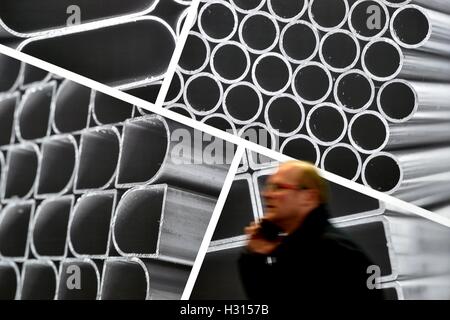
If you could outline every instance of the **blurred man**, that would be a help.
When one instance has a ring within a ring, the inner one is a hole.
[[[263,195],[266,205],[264,218],[260,223],[251,225],[244,230],[249,238],[246,250],[239,259],[242,282],[249,298],[256,299],[382,299],[381,290],[370,290],[367,285],[368,274],[366,269],[373,264],[361,250],[342,233],[328,222],[329,216],[327,212],[327,182],[322,179],[313,165],[299,161],[291,161],[281,165],[276,173],[268,178]]]

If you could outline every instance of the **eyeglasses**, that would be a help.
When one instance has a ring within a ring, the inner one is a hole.
[[[275,183],[267,183],[265,186],[265,191],[275,192],[281,190],[307,190],[308,188],[304,186],[292,185],[293,184]]]

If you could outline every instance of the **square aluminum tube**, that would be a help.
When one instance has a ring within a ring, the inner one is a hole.
[[[101,126],[104,125],[119,123],[125,121],[130,118],[133,118],[135,114],[135,107],[128,103],[110,96],[103,93],[92,90],[91,98],[90,103],[90,110],[92,118],[96,124]]]
[[[78,258],[105,259],[110,255],[112,247],[111,237],[112,227],[112,221],[116,206],[118,195],[116,190],[107,190],[103,191],[95,191],[86,193],[78,199],[71,213],[68,230],[68,243],[71,253]]]
[[[78,152],[78,143],[74,136],[70,135],[56,135],[42,140],[38,174],[34,195],[36,199],[43,199],[52,196],[59,196],[71,192],[76,169],[79,157]]]
[[[55,80],[50,82],[30,87],[23,95],[18,108],[16,116],[16,123],[15,127],[16,135],[19,141],[28,141],[32,140],[39,142],[51,133],[51,125],[52,121],[51,117],[52,113],[52,106],[57,84]]]
[[[38,146],[33,143],[23,143],[21,144],[12,145],[6,149],[6,165],[3,169],[3,175],[0,188],[0,198],[4,204],[14,201],[27,199],[31,197],[34,191],[35,184],[40,158],[40,152]]]
[[[151,258],[192,265],[195,259],[215,206],[216,199],[203,195],[174,188],[165,184],[136,187],[127,191],[122,197],[116,209],[116,213],[113,220],[113,242],[116,249],[122,256],[130,257]]]
[[[0,260],[0,300],[14,300],[18,299],[19,295],[20,271],[16,263],[8,260]]]
[[[76,198],[72,195],[44,199],[37,208],[31,227],[30,238],[31,250],[34,256],[39,259],[62,260],[67,256],[67,234],[70,215]]]
[[[190,273],[191,268],[188,266],[150,259],[141,259],[135,258],[109,258],[105,261],[102,274],[100,300],[175,300],[180,299]]]
[[[365,251],[375,264],[381,268],[381,276],[380,281],[384,282],[422,277],[431,277],[450,274],[450,250],[447,244],[450,240],[450,234],[447,227],[420,217],[392,212],[388,212],[384,215],[358,219],[335,224],[340,228],[356,243]]]
[[[57,269],[55,265],[51,260],[42,259],[40,260],[29,260],[25,261],[22,267],[22,272],[20,288],[20,300],[54,300],[56,297],[56,290],[58,283]]]
[[[76,173],[74,183],[74,193],[79,194],[91,191],[106,189],[113,186],[116,175],[120,150],[120,143],[121,135],[120,130],[113,126],[106,126],[102,127],[97,127],[83,131],[81,137],[79,153],[79,160],[77,163]]]
[[[64,259],[60,264],[58,278],[59,278],[57,292],[57,300],[97,300],[100,296],[100,275],[99,268],[93,260],[85,258],[86,259],[78,259],[70,258],[68,259]],[[77,277],[79,277],[79,283]]]
[[[15,143],[15,132],[14,128],[15,120],[16,109],[19,102],[20,96],[20,92],[16,92],[8,94],[0,94],[0,148]]]
[[[329,191],[330,199],[328,204],[330,211],[330,222],[340,222],[365,217],[380,215],[385,211],[385,207],[383,203],[373,198],[361,193],[332,182],[329,182]],[[253,172],[253,182],[255,190],[257,206],[260,216],[263,217],[264,213],[264,201],[262,198],[261,193],[264,187],[266,179],[278,169],[276,168],[272,168],[259,171]],[[347,201],[352,198],[351,202]]]
[[[29,232],[35,208],[35,200],[29,200],[27,201],[20,201],[12,203],[1,210],[0,217],[0,259],[8,259],[13,261],[22,262],[28,259],[29,255]]]
[[[242,240],[246,238],[244,234],[244,228],[248,226],[251,222],[259,220],[259,218],[251,176],[250,174],[243,174],[239,175],[236,175],[231,187],[212,238],[212,242],[216,244]]]

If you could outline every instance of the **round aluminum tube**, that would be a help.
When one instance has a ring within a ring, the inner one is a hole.
[[[165,106],[173,104],[179,100],[182,96],[184,91],[184,78],[180,71],[176,70],[168,91],[164,101],[163,106]],[[157,96],[152,100],[149,102],[156,102]],[[159,88],[158,90],[158,96],[159,94]],[[162,82],[161,80],[161,84],[162,86]]]
[[[234,41],[223,42],[215,46],[211,54],[210,67],[213,74],[223,83],[230,84],[239,82],[245,78],[250,68],[250,57],[247,51],[243,45]],[[229,61],[233,61],[232,65]]]
[[[120,150],[120,140],[121,136],[119,130],[115,127],[108,127],[98,127],[84,131],[81,135],[79,158],[77,165],[74,183],[74,193],[82,193],[97,189],[106,189],[113,185],[116,173]]]
[[[438,144],[443,144],[448,143],[450,136],[450,122],[439,122],[437,123],[419,123],[397,124],[391,124],[389,127],[389,140],[385,149],[388,150],[398,149],[402,148]]]
[[[111,231],[112,219],[116,205],[117,191],[113,190],[89,192],[79,198],[71,214],[68,226],[68,245],[73,255],[78,258],[105,259],[108,255],[112,246],[111,239]]]
[[[294,21],[286,25],[281,32],[279,43],[280,50],[285,57],[292,63],[301,64],[309,61],[317,55],[319,48],[319,43],[320,39],[318,30],[309,22],[301,20]]]
[[[178,103],[167,106],[166,109],[167,109],[195,120],[196,118],[194,114],[183,104],[179,103]]]
[[[91,89],[69,80],[64,80],[57,90],[53,104],[54,104],[52,109],[53,115],[52,114],[53,123],[52,128],[57,134],[68,133],[73,133],[82,130],[89,126],[90,116],[90,111],[89,107],[91,95]]]
[[[251,13],[260,10],[266,2],[266,0],[230,0],[236,11],[245,14]]]
[[[0,260],[6,259],[7,260],[22,262],[28,259],[29,251],[29,231],[35,208],[35,200],[29,200],[27,201],[16,201],[3,208],[0,217]]]
[[[331,2],[327,0],[310,0],[308,8],[308,13],[309,19],[313,24],[317,28],[322,31],[326,32],[339,29],[344,25],[348,18],[349,6],[347,0],[338,0]]]
[[[215,112],[219,108],[223,98],[223,87],[219,80],[209,73],[203,72],[192,76],[186,81],[183,96],[184,103],[188,108],[191,111],[196,115],[204,116]]]
[[[332,173],[336,174],[349,180],[356,181],[359,177],[361,172],[362,166],[362,162],[361,157],[355,148],[347,144],[343,143],[338,143],[338,144],[331,146],[325,150],[322,156],[321,163],[321,168]]]
[[[267,6],[269,11],[277,20],[281,22],[286,23],[299,19],[305,13],[308,8],[308,0],[288,1],[281,2],[277,0],[267,0]]]
[[[388,30],[390,16],[386,5],[378,0],[358,0],[350,7],[348,22],[350,31],[359,39],[365,41],[369,41],[382,36]],[[378,20],[373,20],[375,17],[380,19],[378,26]],[[372,16],[376,13],[376,16]]]
[[[340,108],[334,104],[330,103],[323,103],[313,107],[309,112],[306,118],[306,128],[309,136],[320,145],[326,146],[330,146],[340,142],[344,137],[347,131],[348,124],[346,116]]]
[[[382,1],[389,6],[397,8],[400,7],[404,6],[411,3],[412,4],[416,4],[426,8],[433,9],[433,10],[450,14],[450,3],[446,0],[380,0]]]
[[[68,258],[70,259],[65,259],[60,263],[59,272],[59,282],[57,290],[57,300],[97,300],[100,295],[100,273],[96,264],[90,259],[78,259]],[[80,277],[79,288],[69,288],[67,284],[72,284],[71,277],[75,270],[79,270],[82,277]]]
[[[2,76],[0,80],[0,92],[8,92],[13,91],[20,86],[21,82],[20,72],[23,67],[23,62],[19,60],[10,57],[2,54],[0,54],[0,68],[2,71]]]
[[[372,104],[375,97],[375,86],[373,81],[363,72],[357,69],[354,69],[340,75],[335,82],[333,93],[337,105],[347,112],[354,114],[368,109]]]
[[[175,34],[166,22],[156,17],[146,16],[112,26],[94,28],[84,31],[59,33],[46,37],[36,37],[26,40],[19,45],[18,50],[79,74],[111,86],[120,86],[126,84],[148,83],[162,78],[166,71],[175,47]]]
[[[357,63],[359,59],[361,51],[359,41],[351,32],[339,29],[340,30],[333,30],[322,37],[319,47],[319,56],[322,63],[331,71],[338,73],[346,72],[354,67]]]
[[[268,13],[263,11],[260,11],[248,14],[241,21],[238,32],[239,40],[246,48],[250,52],[258,55],[269,52],[275,47],[279,40],[280,32],[278,24],[274,17]]]
[[[218,0],[213,2],[208,2],[201,7],[198,17],[198,28],[205,39],[214,43],[219,43],[231,39],[237,30],[238,24],[238,19],[236,11],[228,1]]]
[[[165,183],[185,189],[216,195],[220,193],[228,168],[227,164],[210,163],[203,158],[204,148],[202,141],[202,133],[191,128],[156,115],[132,119],[125,122],[121,141],[121,152],[119,158],[119,167],[116,182],[116,188],[128,188],[140,184]],[[147,144],[148,148],[141,147]]]
[[[44,259],[38,260],[29,260],[25,261],[22,267],[22,272],[20,292],[20,300],[56,300],[56,289],[58,286],[58,280],[57,269],[54,263],[50,260]]]
[[[77,12],[81,17],[83,22],[82,27],[87,28],[91,25],[98,22],[111,24],[115,23],[119,20],[150,13],[158,5],[159,0],[139,0],[129,3],[125,3],[121,0],[110,0],[107,7],[101,0],[48,0],[38,1],[40,3],[21,0],[16,1],[12,0],[4,0],[0,5],[0,37],[20,37],[25,38],[37,36],[45,34],[53,34],[69,28],[73,25],[76,25],[74,17]]]
[[[383,84],[378,92],[377,101],[378,110],[389,121],[395,123],[403,123],[407,122],[422,123],[430,123],[446,121],[450,120],[450,85],[446,84],[425,82],[411,81],[396,79]]]
[[[71,212],[74,202],[74,196],[70,195],[69,196],[57,197],[44,200],[38,207],[31,225],[30,238],[31,249],[34,256],[39,259],[61,260],[67,256],[67,246],[66,242],[67,236],[68,224]]]
[[[0,282],[2,285],[0,288],[0,300],[17,300],[19,296],[20,272],[19,268],[14,262],[6,260],[0,260]]]
[[[229,117],[222,114],[216,113],[218,114],[212,114],[207,116],[203,118],[200,122],[204,123],[213,127],[232,134],[236,136],[237,132],[235,124],[231,121]]]
[[[23,143],[25,144],[13,145],[7,149],[6,165],[3,171],[2,185],[0,189],[1,193],[1,200],[5,203],[28,198],[33,194],[40,160],[40,152],[38,146],[33,143]]]
[[[134,106],[123,101],[97,91],[92,91],[90,107],[92,114],[92,118],[97,125],[103,125],[117,123],[125,121],[127,119],[132,117],[134,112]]]
[[[210,46],[207,40],[199,33],[194,31],[190,31],[187,38],[183,51],[178,64],[178,68],[183,74],[192,75],[203,71],[203,69],[207,66],[210,59]]]
[[[40,156],[36,185],[34,195],[36,199],[43,199],[50,196],[59,196],[67,193],[72,190],[73,183],[75,176],[77,164],[79,160],[79,153],[76,139],[71,135],[63,135],[59,136],[52,136],[42,141]]]
[[[393,38],[401,47],[408,49],[416,49],[442,55],[450,56],[450,17],[446,14],[426,9],[416,5],[407,5],[396,10],[392,17],[390,25],[390,31]]]
[[[246,82],[241,82],[230,85],[225,92],[222,104],[223,109],[225,114],[230,120],[239,125],[245,125],[254,122],[260,115],[263,109],[263,99],[261,93],[252,83]]]
[[[256,58],[252,67],[252,80],[258,90],[267,95],[272,96],[281,94],[288,88],[292,78],[292,67],[285,57],[278,53],[269,52],[261,55]]]
[[[271,132],[282,137],[289,137],[299,132],[303,126],[305,117],[305,110],[300,100],[291,94],[281,94],[271,98],[266,105],[264,116],[265,122]]]
[[[314,105],[325,101],[331,92],[333,84],[332,77],[330,71],[321,64],[317,62],[308,62],[299,66],[295,71],[292,78],[292,90],[296,97],[298,97],[302,103],[307,104]]]
[[[320,157],[320,150],[318,144],[310,137],[306,135],[300,134],[289,137],[283,142],[280,148],[281,153],[296,159],[309,162],[317,166],[319,165]]]
[[[173,188],[164,184],[160,185],[141,186],[128,190],[122,197],[117,207],[112,225],[113,235],[113,242],[116,249],[122,256],[151,258],[182,263],[189,265],[193,264],[214,208],[215,199],[201,195]]]
[[[35,140],[39,140],[49,135],[51,131],[51,115],[52,105],[56,89],[56,82],[53,81],[47,84],[39,85],[29,88],[22,97],[17,113],[15,130],[17,136],[20,141]]]
[[[16,92],[11,94],[4,94],[0,95],[0,147],[9,145],[15,142],[15,132],[14,128],[15,120],[16,109],[19,102],[20,96],[20,92]]]
[[[350,120],[348,128],[348,137],[353,147],[361,153],[368,154],[379,152],[385,148],[390,138],[389,124],[378,112],[372,111],[364,111],[356,115]]]

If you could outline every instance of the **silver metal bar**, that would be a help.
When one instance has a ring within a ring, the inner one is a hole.
[[[308,15],[310,20],[316,28],[322,31],[326,32],[338,29],[342,27],[348,19],[349,7],[347,0],[339,0],[331,2],[326,0],[310,0],[308,8]]]
[[[24,62],[21,61],[2,54],[0,54],[0,68],[2,71],[2,76],[0,80],[0,92],[9,92],[13,91],[19,87],[21,83],[20,71]],[[0,23],[1,25],[1,20]]]
[[[29,230],[33,216],[35,207],[35,200],[29,200],[27,201],[19,201],[10,204],[4,208],[0,217],[0,258],[4,259],[8,259],[13,261],[22,262],[28,259],[29,247]]]
[[[281,137],[289,137],[298,133],[303,127],[305,119],[305,108],[299,99],[291,94],[284,93],[273,97],[268,101],[265,107],[264,116],[265,122],[270,131]]]
[[[286,25],[281,32],[279,43],[280,50],[285,57],[292,63],[301,64],[312,60],[318,53],[320,39],[318,30],[310,22],[302,20],[295,20]]]
[[[375,86],[371,78],[365,73],[358,69],[354,69],[341,74],[335,81],[333,93],[336,104],[345,111],[352,114],[367,110],[372,104],[375,98]]]
[[[306,161],[318,166],[321,158],[321,153],[317,142],[307,135],[300,134],[298,135],[294,135],[286,139],[282,144],[280,148],[281,153],[299,160]]]
[[[387,6],[378,0],[357,0],[351,7],[349,13],[348,22],[349,28],[354,35],[360,40],[367,41],[380,37],[388,30],[389,26],[390,15]],[[379,19],[379,25],[375,25],[376,21],[371,21],[372,16],[372,20],[376,12],[376,18]]]
[[[0,147],[9,145],[15,143],[15,133],[14,129],[16,109],[19,102],[20,97],[20,93],[16,92],[11,94],[4,94],[0,95]]]
[[[61,260],[67,256],[67,245],[66,241],[67,237],[68,224],[70,215],[75,199],[73,195],[69,195],[67,196],[52,198],[44,200],[38,207],[32,221],[30,233],[30,242],[31,250],[34,256],[39,259]]]
[[[20,300],[56,300],[56,290],[58,283],[57,269],[55,265],[51,260],[42,259],[40,260],[26,260],[22,267],[22,272],[20,294]]]
[[[76,173],[74,183],[74,193],[83,193],[89,191],[101,189],[106,189],[114,185],[119,157],[120,149],[120,143],[121,135],[119,130],[113,126],[103,126],[86,130],[81,134],[81,138],[79,154],[79,159],[77,162]]]
[[[168,261],[173,261],[191,265],[195,259],[200,244],[209,222],[215,203],[213,198],[173,188],[164,184],[136,187],[127,191],[122,197],[116,209],[116,214],[113,219],[113,241],[116,249],[122,256],[152,258]]]
[[[337,73],[345,72],[355,67],[359,60],[361,50],[359,40],[350,31],[339,29],[328,32],[322,38],[319,45],[319,56],[322,63],[331,71]]]
[[[314,141],[316,141],[319,145],[330,146],[340,142],[346,134],[348,126],[347,118],[344,112],[336,105],[332,103],[322,103],[313,107],[309,112],[306,118],[306,128],[308,133]]]
[[[109,190],[105,191],[88,192],[81,196],[76,203],[71,213],[68,225],[68,245],[73,255],[78,258],[105,259],[109,254],[112,247],[111,236],[111,230],[112,220],[116,206],[118,196],[116,190]]]
[[[100,295],[100,274],[98,266],[90,259],[78,259],[68,258],[70,259],[65,259],[60,263],[58,277],[59,278],[57,292],[57,300],[97,300]],[[80,274],[79,283],[75,282],[72,278],[75,273]]]
[[[43,140],[41,147],[40,158],[34,195],[36,199],[42,199],[51,196],[59,196],[67,193],[71,191],[75,177],[77,164],[79,160],[78,142],[73,135],[56,135]]]
[[[337,144],[329,147],[324,151],[321,162],[321,168],[326,171],[334,173],[340,176],[350,180],[355,181],[359,178],[362,168],[362,162],[361,157],[357,150],[348,144],[342,143]]]
[[[261,93],[255,86],[255,85],[249,82],[244,81],[239,83],[231,84],[225,91],[223,98],[222,107],[227,118],[239,125],[246,125],[258,119],[263,109],[263,99]]]
[[[327,99],[332,90],[333,82],[330,71],[323,65],[317,62],[307,62],[307,63],[300,65],[294,72],[291,85],[293,93],[299,98],[302,103],[312,105],[321,103]]]
[[[19,296],[20,272],[19,268],[14,262],[6,260],[0,260],[0,283],[2,284],[0,287],[0,300],[17,300]]]

